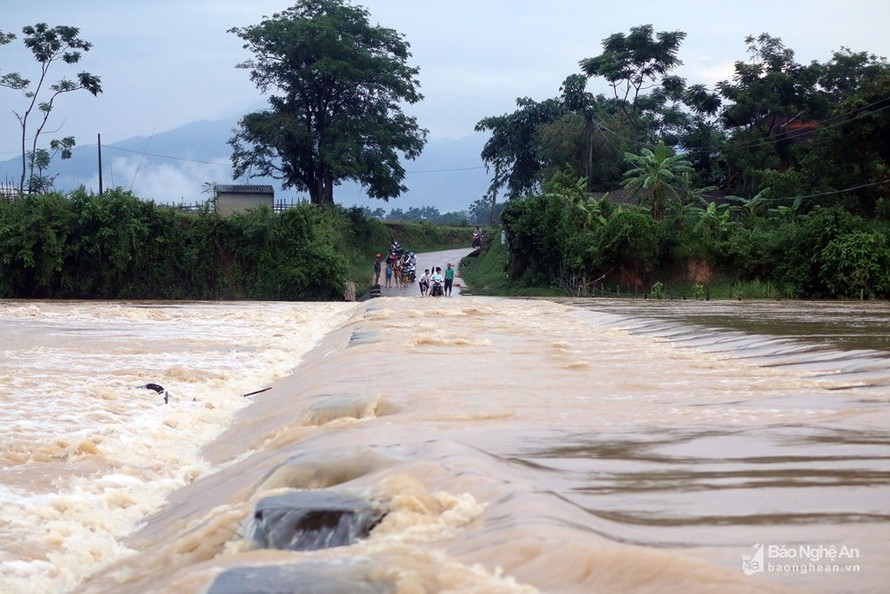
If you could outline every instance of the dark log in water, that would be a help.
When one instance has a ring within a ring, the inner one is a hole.
[[[258,547],[300,551],[315,550],[349,545],[366,536],[385,514],[374,508],[368,500],[349,494],[328,490],[312,491],[297,491],[262,499],[256,506],[254,517],[253,539]]]

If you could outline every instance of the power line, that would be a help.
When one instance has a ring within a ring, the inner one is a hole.
[[[865,183],[846,188],[835,190],[831,190],[802,196],[798,195],[764,199],[764,201],[777,202],[800,199],[801,200],[820,197],[846,193],[866,188],[878,186],[890,183],[890,178],[878,181]],[[677,192],[686,192],[688,189],[669,183],[665,184]]]
[[[230,165],[230,163],[213,162],[174,156],[151,153],[130,149],[108,145],[103,148],[125,152],[136,153],[141,155],[155,157],[164,159],[213,165],[226,166]],[[94,145],[84,145],[87,146],[96,146]]]

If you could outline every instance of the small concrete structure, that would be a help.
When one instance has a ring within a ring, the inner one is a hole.
[[[230,185],[216,184],[214,188],[216,211],[220,216],[228,216],[235,213],[244,212],[250,209],[265,205],[271,210],[274,204],[274,191],[272,185]]]

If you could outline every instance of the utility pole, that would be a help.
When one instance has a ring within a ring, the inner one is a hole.
[[[490,215],[489,224],[493,226],[495,222],[497,196],[497,192],[500,181],[500,164],[499,162],[495,164],[495,175],[494,182],[492,185],[492,194]]]
[[[101,139],[101,134],[97,134],[98,156],[99,177],[98,175],[99,183],[99,196],[102,196],[103,192],[103,171],[102,162]]]

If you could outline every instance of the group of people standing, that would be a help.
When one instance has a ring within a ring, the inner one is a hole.
[[[416,259],[413,252],[401,253],[394,251],[390,251],[385,261],[385,286],[390,287],[394,286],[400,288],[415,280]],[[380,277],[382,268],[381,254],[377,253],[374,265],[375,279],[375,286],[379,286]]]
[[[395,250],[391,250],[384,261],[380,253],[376,254],[374,265],[374,286],[380,287],[380,274],[384,273],[386,287],[400,288],[414,282],[416,262],[413,252],[399,253]],[[445,270],[440,267],[425,269],[422,275],[417,279],[421,296],[451,296],[452,292],[455,270],[451,263],[447,263]],[[394,246],[400,246],[394,241]]]
[[[418,282],[420,290],[421,296],[451,296],[455,271],[449,262],[443,274],[441,267],[435,267],[431,274],[429,269],[425,269]]]

